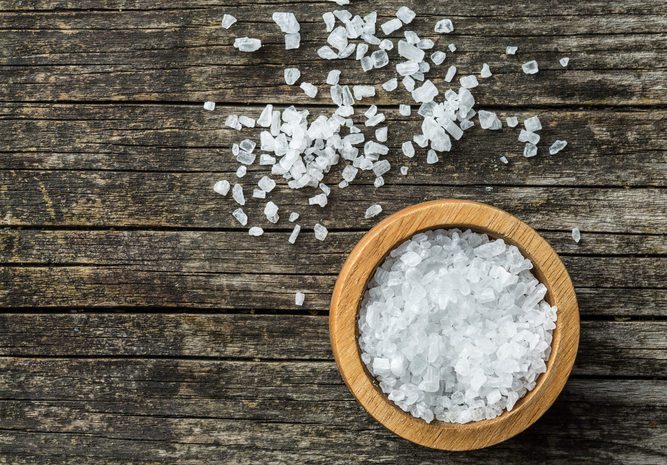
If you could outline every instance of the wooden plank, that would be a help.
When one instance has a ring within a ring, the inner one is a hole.
[[[51,314],[1,314],[0,356],[41,357],[182,357],[281,360],[332,360],[328,331],[328,318],[324,316],[286,315],[200,314]],[[663,321],[582,321],[581,339],[574,371],[575,376],[603,376],[667,378],[667,323]]]
[[[282,69],[287,64],[300,66],[309,81],[322,85],[328,69],[339,66],[350,83],[369,80],[353,59],[328,63],[318,58],[315,51],[327,39],[320,15],[335,7],[329,3],[295,4],[302,24],[303,45],[299,51],[285,51],[281,34],[269,18],[276,5],[243,4],[230,10],[241,20],[230,32],[218,27],[221,14],[220,7],[130,11],[119,10],[62,12],[3,13],[6,66],[2,68],[7,84],[0,89],[0,99],[27,101],[45,100],[198,101],[213,98],[221,102],[258,103],[275,102],[312,103],[299,89],[286,86],[282,80]],[[496,75],[477,90],[478,100],[490,106],[512,102],[519,105],[658,105],[665,101],[664,71],[653,63],[660,63],[665,47],[665,20],[660,5],[619,14],[612,8],[597,7],[566,16],[552,15],[552,5],[543,0],[538,4],[490,13],[484,2],[456,2],[469,16],[453,17],[457,31],[444,37],[432,33],[433,22],[448,12],[432,5],[420,5],[417,18],[411,27],[436,40],[440,49],[453,40],[460,50],[448,59],[466,73],[478,72],[482,61],[488,62]],[[254,54],[240,54],[231,47],[235,36],[255,34],[264,40],[264,47]],[[542,72],[529,78],[521,72],[519,58],[540,60]],[[407,97],[404,92],[380,93],[378,103],[395,104]],[[393,0],[382,4],[379,21],[387,20],[401,3]],[[394,75],[392,65],[370,74],[379,83]],[[505,57],[504,46],[511,42],[521,47],[520,57]],[[573,59],[571,67],[564,71],[556,60],[565,53]],[[321,103],[329,102],[324,91],[314,101]],[[434,74],[436,84],[441,85],[443,72]],[[357,9],[367,12],[373,7],[369,5]],[[448,4],[450,15],[457,6]]]
[[[28,171],[0,171],[0,203],[3,207],[0,225],[31,226],[161,227],[240,228],[230,212],[239,206],[229,196],[225,198],[213,192],[212,186],[219,176],[203,173],[172,173]],[[310,192],[294,191],[281,184],[272,194],[272,198],[280,206],[283,217],[290,211],[299,211],[302,215],[301,223],[307,228],[319,222],[332,229],[370,227],[377,219],[364,220],[364,212],[371,203],[378,201],[388,213],[418,202],[439,198],[461,198],[483,201],[509,211],[538,229],[567,229],[577,226],[583,231],[653,233],[663,233],[667,227],[667,190],[644,188],[631,189],[555,187],[457,186],[387,185],[379,189],[372,187],[369,171],[360,174],[360,181],[345,189],[334,189],[328,207],[323,209],[312,206],[304,209]],[[250,198],[245,207],[251,223],[266,226],[263,213],[265,202]],[[248,175],[243,181],[247,195],[259,176]],[[292,228],[284,219],[277,228]]]
[[[392,151],[389,160],[409,167],[409,177],[399,176],[397,168],[387,175],[387,181],[394,184],[419,183],[479,184],[481,179],[488,184],[643,186],[665,186],[667,182],[667,112],[661,110],[643,111],[585,111],[551,110],[499,111],[500,118],[516,114],[521,120],[538,113],[545,127],[541,132],[544,147],[557,138],[566,138],[571,145],[557,157],[541,156],[536,159],[527,159],[521,156],[523,148],[517,139],[516,130],[486,131],[475,128],[454,146],[441,165],[426,165],[421,149],[415,160],[400,156],[400,144],[420,131],[418,118],[402,118],[394,108],[384,109],[390,130],[388,144]],[[7,104],[0,107],[0,133],[13,134],[11,144],[5,147],[0,169],[77,170],[104,170],[216,172],[229,177],[237,169],[228,148],[246,137],[257,138],[259,131],[249,130],[238,132],[224,127],[224,119],[229,113],[259,116],[261,107],[218,107],[214,113],[204,111],[201,106],[145,105],[140,106]],[[266,172],[266,167],[252,166],[248,170],[257,174]],[[506,167],[499,160],[500,155],[506,155],[512,163]],[[367,137],[373,137],[372,131],[365,130]],[[636,147],[641,140],[641,151]]]
[[[418,464],[426,461],[454,459],[461,463],[527,463],[537,455],[550,463],[659,463],[665,456],[665,427],[667,416],[663,380],[610,380],[572,379],[552,409],[528,431],[494,448],[462,454],[437,452],[399,441],[371,419],[355,403],[340,380],[333,362],[243,362],[187,360],[27,359],[0,359],[0,411],[4,417],[0,436],[0,458],[15,463],[14,457],[39,458],[39,463],[61,463],[81,459],[107,463],[175,460],[181,463],[207,462],[222,463],[304,463],[348,464],[351,450],[361,462]]]

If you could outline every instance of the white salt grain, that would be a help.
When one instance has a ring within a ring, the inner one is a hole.
[[[527,131],[535,132],[541,130],[542,128],[541,122],[537,116],[533,116],[524,120],[524,126]]]
[[[484,63],[481,70],[480,76],[483,78],[488,78],[492,76],[489,66],[487,63]]]
[[[538,152],[538,150],[537,146],[529,142],[525,144],[523,155],[526,158],[528,158],[536,156]]]
[[[232,192],[232,196],[236,203],[242,206],[245,205],[245,199],[242,186],[238,183],[233,185]]]
[[[382,24],[381,27],[382,30],[385,35],[388,35],[395,31],[399,29],[403,26],[403,24],[400,19],[396,18],[394,18]]]
[[[446,82],[451,82],[456,74],[457,70],[456,66],[453,65],[448,68],[448,69],[444,79],[445,79]]]
[[[341,72],[340,70],[335,69],[330,71],[329,72],[326,79],[326,83],[329,85],[333,86],[337,84],[338,84]]]
[[[364,216],[366,220],[374,217],[378,215],[382,212],[382,207],[378,204],[372,204],[366,211]]]
[[[301,37],[300,33],[287,33],[289,34],[285,34],[284,38],[285,42],[285,49],[287,50],[291,50],[300,48],[300,43]]]
[[[507,164],[509,163],[508,159],[504,156],[502,156],[501,155],[500,160],[503,164]]]
[[[203,106],[204,109],[208,111],[212,111],[214,110],[216,105],[215,102],[211,101],[206,101]]]
[[[458,49],[454,43],[450,43],[448,46],[448,50],[453,53]]]
[[[567,67],[569,63],[569,59],[568,57],[564,57],[560,59],[559,62],[562,67]]]
[[[530,143],[535,145],[539,142],[540,138],[538,134],[522,129],[520,132],[518,139],[521,142],[530,142]]]
[[[400,19],[403,24],[408,24],[412,22],[416,16],[415,12],[406,6],[401,6],[396,13],[397,18]]]
[[[226,180],[220,180],[215,183],[213,187],[213,190],[217,193],[223,196],[227,195],[230,189],[230,183]]]
[[[399,106],[399,114],[403,116],[410,116],[411,112],[411,105],[401,104]]]
[[[580,242],[581,238],[580,230],[576,227],[572,229],[571,234],[572,237],[575,242],[578,243]]]
[[[247,170],[246,166],[242,165],[237,168],[236,175],[238,178],[242,178],[246,175],[247,171]]]
[[[225,29],[229,29],[233,24],[237,22],[237,19],[232,15],[228,14],[224,14],[221,23],[221,27]]]
[[[292,222],[296,221],[299,217],[301,215],[297,212],[291,212],[289,216],[289,221]]]
[[[272,16],[273,21],[277,24],[283,33],[296,33],[300,31],[300,26],[294,14],[290,12],[274,12]]]
[[[243,226],[247,225],[248,218],[242,208],[237,208],[232,212],[232,216]]]
[[[549,148],[549,153],[552,155],[556,154],[562,150],[567,146],[567,141],[563,140],[556,140]]]
[[[537,61],[533,60],[522,64],[522,69],[525,74],[534,74],[538,73],[539,69]]]
[[[307,82],[301,82],[300,87],[308,97],[313,98],[315,98],[318,92],[318,88],[312,84]]]
[[[427,153],[427,164],[434,164],[438,162],[439,160],[439,158],[435,150],[429,150]]]
[[[264,231],[261,227],[251,227],[248,232],[250,236],[258,237],[262,235],[263,235]]]
[[[518,49],[518,47],[514,46],[507,46],[506,49],[506,54],[509,55],[515,55]]]
[[[300,233],[301,227],[299,224],[295,225],[288,239],[289,244],[294,244],[296,241]]]
[[[262,190],[266,192],[270,192],[274,189],[276,185],[275,181],[267,176],[263,176],[258,182],[258,187]]]
[[[464,76],[459,79],[460,85],[465,88],[469,89],[477,87],[479,84],[477,79],[476,76],[472,75],[467,75],[469,76]]]
[[[511,128],[513,128],[517,126],[518,124],[518,118],[516,117],[507,117],[506,120],[507,126]]]
[[[454,28],[452,21],[449,19],[444,19],[437,22],[433,30],[437,33],[449,33],[453,32]]]
[[[236,38],[233,45],[237,49],[242,52],[253,52],[259,49],[262,45],[260,40],[255,38],[241,37],[243,38]]]
[[[322,225],[318,223],[314,225],[314,233],[317,240],[323,241],[327,238],[328,232],[327,228]]]
[[[501,129],[502,124],[495,112],[489,112],[481,109],[478,113],[479,120],[480,122],[480,126],[482,129],[497,130]]]
[[[299,79],[301,74],[299,69],[297,68],[286,68],[284,71],[284,76],[285,82],[289,85],[294,85],[298,79]]]
[[[295,297],[295,305],[300,306],[302,306],[305,300],[305,294],[302,292],[296,292]]]
[[[375,133],[375,137],[378,142],[386,142],[388,137],[388,128],[387,126],[376,129]]]
[[[326,31],[329,32],[333,31],[335,24],[335,17],[332,12],[327,12],[322,15],[322,17],[325,23]]]
[[[446,58],[446,54],[444,52],[440,51],[436,51],[431,54],[430,58],[432,62],[436,65],[440,65],[444,62]]]

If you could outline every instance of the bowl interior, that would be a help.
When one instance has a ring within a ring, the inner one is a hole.
[[[572,368],[579,338],[579,315],[573,286],[563,264],[555,252],[537,232],[506,212],[478,202],[454,200],[440,200],[416,205],[400,211],[385,219],[365,235],[353,250],[341,271],[333,293],[330,316],[330,332],[333,352],[340,372],[349,389],[366,410],[378,421],[397,434],[409,440],[429,447],[448,450],[469,450],[488,446],[506,440],[528,427],[548,409],[562,389]],[[468,229],[502,239],[508,243],[517,246],[524,256],[533,262],[533,273],[547,288],[546,302],[558,306],[558,319],[553,333],[552,350],[547,363],[547,371],[537,379],[535,388],[518,401],[512,410],[493,419],[464,424],[457,424],[435,421],[429,424],[403,411],[385,396],[362,361],[358,344],[358,312],[369,280],[390,251],[415,234],[426,230],[444,228]]]

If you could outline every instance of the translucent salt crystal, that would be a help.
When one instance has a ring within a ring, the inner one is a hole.
[[[260,40],[255,38],[241,37],[243,38],[236,38],[233,45],[237,49],[242,52],[253,52],[259,49],[262,45]]]
[[[318,223],[314,225],[314,233],[317,240],[323,241],[327,238],[328,232],[327,228],[322,225]]]
[[[399,63],[396,66],[396,70],[399,75],[404,76],[408,76],[418,72],[419,70],[419,63],[411,61]]]
[[[258,188],[254,188],[253,190],[252,197],[254,198],[265,199],[266,197],[266,192]]]
[[[220,180],[215,183],[213,187],[213,190],[217,193],[223,196],[227,195],[230,189],[230,183],[226,180]]]
[[[401,6],[396,13],[397,18],[404,24],[408,24],[412,22],[416,16],[415,12],[406,6]]]
[[[361,66],[363,71],[367,72],[373,69],[374,65],[374,63],[371,57],[363,57],[360,61]]]
[[[449,19],[444,19],[437,22],[433,30],[437,33],[451,33],[454,29],[453,22]]]
[[[290,12],[274,12],[272,16],[273,21],[279,26],[280,30],[284,33],[296,33],[300,31],[300,26],[294,14]]]
[[[402,83],[405,88],[408,92],[410,92],[414,91],[415,85],[415,81],[412,77],[408,76],[405,76],[402,81]]]
[[[267,176],[263,176],[258,182],[258,187],[262,190],[266,192],[270,192],[274,189],[276,185],[275,181]]]
[[[348,34],[346,28],[342,26],[338,26],[330,33],[327,39],[327,43],[332,47],[340,51],[344,50],[348,44]]]
[[[471,128],[474,127],[474,123],[472,121],[468,120],[462,120],[460,124],[460,128],[465,131],[466,130]]]
[[[233,24],[237,22],[237,19],[232,15],[228,14],[224,14],[221,23],[221,27],[225,29],[229,29]]]
[[[344,180],[348,182],[352,182],[355,178],[358,172],[357,168],[351,165],[346,165],[343,170],[342,172],[342,176]]]
[[[388,138],[388,128],[387,126],[376,129],[375,133],[375,137],[378,142],[386,142]]]
[[[457,70],[456,66],[453,65],[448,68],[448,69],[444,79],[445,79],[446,82],[451,82],[456,74]]]
[[[325,24],[326,30],[327,32],[331,32],[334,29],[335,25],[335,17],[332,12],[327,12],[322,15]]]
[[[571,234],[572,237],[575,242],[578,243],[580,242],[581,238],[580,230],[576,227],[572,229]]]
[[[285,42],[285,49],[288,50],[298,49],[300,47],[300,43],[301,37],[300,33],[287,33],[289,34],[285,34],[284,38]]]
[[[300,225],[296,224],[293,229],[288,239],[289,244],[294,244],[296,241],[300,233],[301,227]]]
[[[501,155],[500,160],[503,164],[507,164],[509,163],[508,159],[504,156],[502,156]]]
[[[274,202],[270,201],[265,205],[264,212],[265,216],[269,219],[275,217],[279,210],[279,208]]]
[[[374,187],[379,188],[383,186],[384,184],[384,178],[381,176],[379,176],[375,178],[374,183]]]
[[[522,69],[525,74],[534,74],[538,73],[539,69],[537,61],[533,60],[522,64]]]
[[[518,50],[518,47],[516,46],[507,46],[506,49],[506,54],[509,55],[515,55]]]
[[[240,115],[242,116],[239,116],[238,120],[241,125],[246,127],[253,128],[255,127],[256,123],[254,119],[244,115]]]
[[[502,124],[497,116],[494,112],[489,112],[481,109],[478,113],[479,120],[481,129],[485,129],[496,130],[501,129]]]
[[[321,46],[317,51],[318,56],[324,59],[331,60],[336,59],[338,58],[338,54],[332,49],[328,46]]]
[[[526,143],[524,147],[524,149],[523,156],[527,158],[533,157],[537,155],[538,151],[537,146],[531,143]]]
[[[506,120],[507,126],[513,128],[517,126],[518,124],[518,118],[516,117],[507,117]]]
[[[285,82],[289,85],[294,85],[301,75],[300,70],[297,68],[286,68],[284,71],[284,76]]]
[[[356,49],[356,54],[355,58],[360,61],[365,55],[369,48],[367,44],[363,43],[361,45],[360,43]]]
[[[448,46],[448,50],[453,53],[454,52],[458,49],[454,43],[450,43]]]
[[[238,167],[236,172],[236,176],[239,178],[241,178],[245,176],[247,172],[247,170],[246,166],[241,165],[243,166]]]
[[[538,134],[522,129],[520,132],[518,139],[521,142],[530,142],[530,143],[535,145],[539,142],[540,138]]]
[[[399,170],[401,174],[401,175],[406,176],[408,173],[408,167],[406,166],[401,166]]]
[[[308,97],[312,98],[316,97],[316,96],[318,92],[318,88],[312,84],[307,82],[301,82],[300,87]]]
[[[255,154],[244,151],[239,151],[239,153],[236,157],[236,160],[241,163],[246,165],[250,165],[254,163],[256,156]]]
[[[440,65],[444,62],[446,58],[446,54],[444,52],[440,51],[436,51],[431,54],[430,58],[432,62],[436,65]]]
[[[419,48],[424,50],[428,50],[432,49],[435,45],[435,43],[433,40],[426,38],[427,39],[422,39],[415,45]]]
[[[349,186],[349,183],[347,181],[343,180],[341,180],[338,185],[339,188],[342,189],[343,189]]]
[[[245,199],[242,186],[239,184],[234,184],[234,185],[232,189],[232,196],[236,203],[242,206],[245,205]]]
[[[396,89],[398,85],[398,82],[396,78],[392,78],[382,84],[382,87],[385,91],[390,92]]]
[[[399,29],[403,26],[403,24],[400,19],[396,18],[394,18],[382,24],[381,27],[382,30],[385,35],[388,35],[395,31]]]
[[[305,294],[302,292],[296,292],[295,297],[295,305],[300,306],[302,306],[305,300]]]
[[[560,59],[559,62],[562,67],[567,67],[569,63],[569,59],[568,57],[564,57]]]
[[[347,10],[334,10],[333,13],[340,21],[344,22],[344,23],[349,21],[352,17],[352,13]]]
[[[401,104],[399,106],[399,114],[403,116],[410,116],[411,112],[411,105]]]
[[[247,225],[248,218],[242,208],[237,208],[232,212],[232,216],[243,226]]]
[[[549,148],[549,153],[552,155],[556,154],[562,150],[567,146],[567,141],[563,140],[556,140]]]
[[[456,125],[456,123],[450,120],[445,120],[443,124],[444,129],[456,140],[460,140],[462,138],[463,134],[463,130]]]
[[[368,85],[356,85],[352,87],[354,97],[356,100],[360,100],[364,98],[371,97],[375,96],[375,87]]]
[[[429,138],[422,134],[418,135],[414,135],[413,140],[419,146],[424,149],[428,144]]]
[[[388,172],[389,171],[391,166],[388,160],[381,160],[377,162],[376,162],[373,167],[373,171],[376,176],[381,176]]]
[[[423,85],[416,89],[412,92],[412,96],[415,101],[419,103],[428,102],[432,101],[438,94],[438,89],[430,80],[426,80]]]
[[[482,69],[480,75],[483,78],[488,78],[492,76],[489,66],[487,63],[484,63],[482,67]]]
[[[394,45],[392,41],[388,39],[384,39],[380,42],[379,47],[382,50],[388,51],[393,49]]]
[[[235,129],[240,130],[241,128],[237,115],[231,114],[226,117],[225,122],[225,126]]]
[[[250,236],[258,237],[264,234],[264,230],[260,227],[258,227],[254,226],[256,227],[251,227],[248,232]]]
[[[434,164],[438,162],[439,160],[439,158],[435,150],[429,150],[427,153],[427,164]]]
[[[541,122],[537,116],[533,116],[524,120],[524,126],[527,131],[535,132],[541,130],[542,128]]]
[[[468,75],[464,76],[459,79],[460,85],[465,88],[469,89],[477,87],[479,83],[475,75]]]
[[[404,40],[400,40],[398,43],[398,52],[401,57],[405,58],[409,61],[417,62],[418,63],[424,60],[425,52]]]
[[[300,216],[299,213],[295,212],[291,212],[289,216],[289,221],[292,222],[296,221],[299,217]]]
[[[326,195],[322,193],[323,194],[318,194],[308,199],[309,203],[309,205],[319,205],[320,207],[324,207],[328,204],[328,199]]]
[[[204,109],[209,111],[213,111],[215,108],[215,102],[211,101],[206,101],[203,106]]]
[[[370,118],[365,122],[365,126],[369,127],[373,127],[385,121],[385,116],[383,113],[379,113],[374,116]]]
[[[329,72],[327,76],[326,81],[327,85],[333,85],[331,86],[338,84],[341,72],[340,70],[335,69],[330,71]]]
[[[389,63],[389,58],[387,52],[383,50],[379,50],[371,53],[371,60],[373,61],[373,65],[376,70],[385,66]]]
[[[366,220],[374,217],[378,215],[382,212],[382,207],[378,204],[372,204],[366,211],[364,216]]]

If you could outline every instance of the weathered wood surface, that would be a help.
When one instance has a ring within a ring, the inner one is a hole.
[[[327,208],[307,207],[306,192],[290,192],[281,182],[275,195],[284,219],[291,210],[299,211],[304,231],[294,247],[286,243],[291,223],[261,223],[263,202],[250,200],[246,209],[252,222],[267,227],[265,237],[253,238],[229,216],[233,202],[210,191],[216,179],[235,179],[229,145],[256,134],[222,127],[228,113],[258,115],[265,103],[317,105],[312,111],[331,111],[324,82],[328,69],[341,68],[343,83],[372,83],[391,77],[390,67],[365,75],[354,61],[322,62],[314,52],[325,40],[320,14],[338,7],[332,2],[243,0],[227,5],[209,0],[178,1],[0,0],[0,383],[0,463],[114,463],[314,463],[454,463],[657,464],[667,462],[667,287],[665,234],[667,230],[667,2],[659,0],[472,2],[415,2],[418,17],[410,28],[436,40],[438,50],[453,42],[459,47],[434,74],[438,85],[450,63],[464,73],[476,73],[485,61],[495,74],[474,92],[481,108],[493,108],[502,117],[539,115],[543,123],[542,145],[564,137],[569,147],[558,155],[524,159],[514,130],[473,131],[435,166],[393,155],[419,124],[416,118],[400,118],[395,108],[408,94],[378,92],[377,102],[387,115],[391,164],[409,166],[408,177],[389,172],[386,186],[376,190],[364,174],[348,190],[335,190]],[[539,230],[563,258],[575,284],[582,314],[581,343],[573,377],[554,407],[536,425],[513,440],[490,449],[464,454],[445,454],[417,447],[396,438],[368,417],[344,388],[330,355],[326,314],[336,273],[356,241],[378,220],[363,220],[364,209],[378,200],[387,214],[419,201],[453,196],[485,201],[510,211]],[[284,52],[281,35],[269,17],[276,10],[294,11],[302,24],[302,49]],[[314,101],[281,80],[285,66],[299,66],[305,79],[321,87]],[[390,18],[402,0],[353,1],[355,12],[377,10],[381,21]],[[236,35],[260,36],[266,46],[257,54],[238,54],[231,45]],[[452,17],[456,31],[436,38],[431,25],[440,17]],[[332,231],[324,243],[314,240],[311,226],[319,221]],[[240,20],[229,32],[218,28],[223,11],[235,14]],[[534,58],[541,64],[538,76],[524,76],[519,64]],[[241,183],[248,189],[266,170],[253,166]],[[569,230],[577,225],[584,233],[580,245],[571,240]],[[304,308],[293,304],[296,290],[307,293]],[[215,112],[202,111],[201,101],[218,100]],[[509,44],[520,46],[516,58],[503,54]],[[561,55],[572,59],[566,70],[557,63]],[[327,182],[339,181],[335,169]]]

